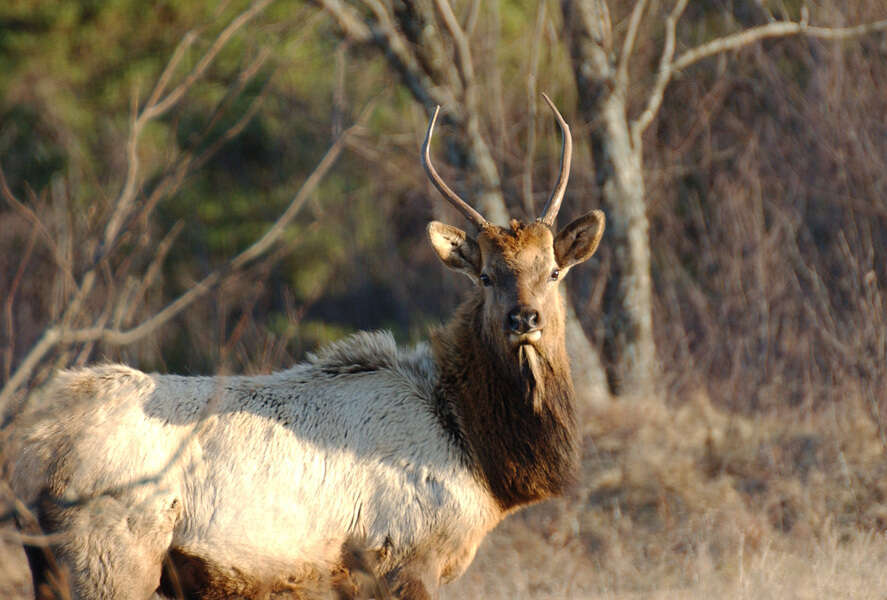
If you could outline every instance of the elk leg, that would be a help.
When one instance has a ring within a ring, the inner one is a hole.
[[[60,584],[62,589],[67,589],[66,578],[62,577],[57,565],[54,567],[50,565],[51,549],[44,547],[25,545],[24,550],[30,568],[35,600],[53,600],[57,598]]]
[[[431,570],[419,568],[417,564],[397,569],[387,576],[392,597],[401,600],[434,600],[438,597],[436,581],[437,577],[433,575]]]
[[[57,531],[60,541],[52,548],[69,577],[73,595],[84,600],[145,600],[151,597],[159,586],[163,556],[171,543],[174,524],[180,511],[176,500],[153,499],[149,506],[137,503],[131,504],[106,495],[77,504],[56,509],[53,521],[61,525]]]
[[[22,544],[30,569],[35,600],[54,600],[59,597],[65,597],[70,588],[66,570],[58,562],[53,550],[48,543],[34,544]],[[16,515],[16,524],[19,531],[39,540],[45,532],[54,530],[54,525],[46,512],[55,505],[49,498],[48,494],[44,491],[38,497],[34,512],[25,512]]]

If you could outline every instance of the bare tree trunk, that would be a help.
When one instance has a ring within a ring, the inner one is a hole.
[[[608,212],[609,240],[614,251],[613,270],[604,293],[605,321],[607,330],[605,351],[617,367],[614,389],[627,394],[648,394],[653,391],[658,374],[658,369],[652,323],[652,286],[648,230],[641,150],[631,147],[623,97],[611,95],[602,108],[605,140],[600,144],[612,165],[612,173],[603,184],[603,202]]]
[[[658,369],[652,325],[652,286],[650,272],[650,257],[641,146],[634,146],[626,108],[626,84],[619,80],[619,71],[613,50],[608,9],[604,0],[563,0],[562,5],[564,27],[569,41],[573,69],[579,95],[579,111],[585,121],[599,124],[590,130],[590,141],[596,173],[608,219],[607,239],[614,258],[604,297],[604,314],[606,330],[604,351],[611,369],[609,377],[615,393],[645,396],[654,390]]]
[[[606,373],[598,351],[588,339],[579,320],[572,302],[566,301],[566,346],[569,358],[573,382],[579,404],[593,410],[599,410],[605,408],[612,399]]]

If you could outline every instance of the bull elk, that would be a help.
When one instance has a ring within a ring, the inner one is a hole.
[[[469,276],[476,286],[448,323],[432,333],[430,343],[399,349],[389,333],[359,333],[330,345],[289,370],[260,376],[189,377],[144,373],[118,364],[60,372],[41,393],[42,399],[16,421],[6,442],[7,470],[14,492],[32,507],[49,547],[25,546],[38,596],[50,596],[64,579],[77,599],[142,599],[157,595],[192,598],[304,597],[320,581],[341,598],[364,593],[349,574],[357,555],[378,595],[415,599],[435,597],[439,586],[465,572],[484,536],[503,518],[520,507],[560,494],[576,474],[578,452],[573,390],[565,346],[565,313],[558,285],[569,269],[593,255],[605,226],[601,211],[588,212],[555,234],[554,224],[567,184],[571,158],[569,126],[546,95],[563,133],[562,162],[557,184],[540,218],[528,223],[512,220],[508,228],[489,223],[450,188],[433,167],[429,149],[438,110],[431,118],[422,149],[422,162],[434,186],[477,228],[477,235],[434,221],[426,229],[432,246],[445,266]]]

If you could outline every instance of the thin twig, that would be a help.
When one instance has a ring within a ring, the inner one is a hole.
[[[184,221],[180,219],[173,226],[160,242],[144,276],[140,279],[139,286],[131,297],[131,302],[121,305],[122,309],[120,318],[115,321],[115,329],[128,322],[132,317],[135,311],[144,301],[147,291],[157,279],[161,271],[162,266],[175,240],[184,227]]]
[[[234,86],[228,89],[223,99],[218,102],[197,140],[191,147],[200,146],[211,133],[213,128],[225,115],[247,86],[254,78],[270,57],[271,53],[269,47],[263,47],[252,60],[236,77]]]
[[[7,343],[4,352],[4,380],[8,379],[10,375],[15,351],[15,323],[13,317],[13,305],[16,292],[20,284],[26,268],[29,262],[35,245],[38,229],[36,224],[32,226],[30,235],[23,255],[9,288],[4,304],[4,314],[6,322],[7,338]]]
[[[633,52],[637,35],[648,0],[637,0],[633,8],[630,18],[628,29],[623,43],[623,47],[619,57],[616,78],[616,84],[621,93],[625,94],[627,90],[629,65],[630,59]]]
[[[21,543],[42,548],[42,555],[49,569],[49,583],[59,600],[71,600],[71,590],[67,576],[67,572],[58,562],[50,546],[64,539],[55,534],[43,534],[37,518],[24,502],[18,498],[7,481],[0,477],[0,493],[6,496],[12,507],[12,512],[21,530],[17,536]]]
[[[540,0],[537,11],[534,33],[530,51],[530,68],[527,79],[528,121],[527,138],[522,177],[523,181],[523,201],[526,214],[528,218],[532,218],[536,213],[533,198],[532,188],[533,184],[533,174],[532,169],[534,160],[536,141],[536,127],[535,123],[537,112],[537,79],[539,60],[539,52],[544,26],[544,21],[546,4],[545,0]]]
[[[222,49],[236,32],[259,14],[270,4],[271,0],[256,0],[251,6],[236,17],[219,33],[209,48],[195,67],[186,77],[184,81],[174,88],[167,96],[153,104],[147,105],[139,117],[147,121],[159,117],[177,103],[196,81],[200,79]]]
[[[315,169],[309,176],[284,212],[262,237],[234,258],[225,266],[209,274],[185,293],[152,317],[137,326],[125,331],[96,328],[62,331],[59,340],[68,343],[84,342],[93,339],[101,339],[107,343],[115,345],[128,345],[149,334],[175,316],[194,301],[222,281],[223,276],[239,269],[262,254],[277,241],[289,223],[316,188],[340,154],[346,138],[356,126],[352,126],[334,143]]]
[[[40,233],[42,238],[46,244],[50,251],[56,264],[68,280],[72,287],[76,287],[76,281],[71,271],[69,262],[63,258],[62,254],[58,247],[56,240],[33,210],[15,197],[8,185],[2,165],[0,165],[0,192],[9,204],[23,215]]]
[[[31,349],[0,391],[0,427],[6,424],[7,413],[7,406],[14,395],[25,382],[43,358],[59,341],[60,337],[58,329],[51,327],[46,329],[38,341]]]
[[[377,0],[363,0],[376,18],[376,23],[366,24],[354,9],[338,0],[314,0],[332,16],[348,38],[357,43],[374,43],[386,54],[388,59],[414,97],[428,109],[438,104],[455,108],[457,103],[450,89],[446,86],[436,85],[430,74],[422,68],[416,55],[410,50],[411,46],[394,24],[387,8]]]
[[[223,266],[209,274],[185,293],[147,320],[128,330],[109,329],[100,326],[77,329],[68,329],[69,319],[63,318],[60,325],[48,328],[0,392],[0,416],[5,415],[7,405],[13,394],[22,386],[45,355],[57,345],[92,342],[99,340],[112,345],[128,345],[148,335],[177,315],[197,299],[223,281],[224,277],[242,268],[247,264],[264,253],[275,243],[335,162],[353,131],[362,126],[372,110],[372,103],[364,112],[358,122],[343,133],[330,148],[303,184],[287,208],[262,237]],[[81,287],[81,292],[74,301],[82,301],[82,292],[85,287]],[[94,270],[86,274],[94,280]]]
[[[133,116],[127,146],[128,169],[122,189],[115,203],[115,208],[106,225],[102,252],[107,253],[111,251],[120,230],[131,211],[138,186],[138,142],[144,127],[148,122],[161,116],[177,104],[184,95],[205,73],[223,47],[228,43],[234,34],[262,11],[272,0],[256,0],[249,8],[238,15],[218,34],[211,45],[185,79],[164,97],[160,100],[159,93],[164,89],[172,71],[179,62],[184,51],[194,40],[189,40],[179,45],[161,75],[160,80],[164,80],[162,86],[159,81],[149,101],[139,113]],[[189,38],[193,32],[189,32],[184,38]]]
[[[114,299],[118,297],[116,279],[112,273],[109,261],[103,261],[98,265],[104,276],[105,285],[106,289],[105,294],[106,297],[104,305],[97,319],[95,319],[93,327],[104,327],[111,317],[114,306]],[[81,366],[85,364],[91,354],[96,342],[90,341],[78,350],[76,357],[70,363],[71,366]],[[69,364],[66,359],[64,362],[60,361],[58,367],[61,368]],[[124,262],[131,263],[131,255]]]
[[[171,172],[167,173],[152,190],[135,219],[140,222],[146,223],[149,216],[161,199],[175,194],[187,178],[189,174],[203,166],[223,145],[241,133],[259,110],[270,89],[274,77],[271,73],[257,96],[252,99],[247,109],[241,117],[196,157],[189,151],[178,157],[175,161]],[[265,58],[260,57],[239,74],[237,88],[239,93],[256,73],[261,64],[265,63]],[[197,145],[208,136],[211,125],[233,100],[236,95],[228,95],[217,108],[213,117],[198,140]]]
[[[152,106],[156,104],[166,88],[172,75],[184,56],[185,52],[192,46],[197,37],[197,33],[194,29],[186,33],[175,49],[172,56],[165,67],[145,105]]]
[[[367,43],[373,40],[373,33],[368,25],[362,20],[357,12],[353,8],[339,0],[316,0],[333,18],[341,29],[347,38],[356,43]]]
[[[742,48],[762,39],[798,35],[828,40],[840,40],[853,38],[874,32],[887,30],[887,19],[854,26],[837,28],[810,26],[800,22],[781,22],[771,23],[753,28],[714,40],[683,53],[675,60],[671,67],[673,71],[679,71],[710,56],[728,51]]]
[[[454,13],[448,0],[436,0],[436,6],[442,17],[445,25],[453,40],[455,49],[456,58],[456,62],[466,95],[473,89],[474,77],[474,71],[469,42],[467,37]]]
[[[709,57],[729,51],[740,49],[763,39],[785,37],[800,35],[827,40],[840,40],[853,38],[874,32],[887,30],[887,19],[860,25],[840,28],[809,26],[806,21],[796,22],[773,22],[716,39],[684,52],[673,61],[675,29],[677,21],[688,0],[679,0],[666,23],[666,42],[661,59],[657,80],[652,91],[645,110],[632,124],[632,135],[633,143],[638,144],[643,133],[655,117],[661,105],[665,89],[674,74]]]
[[[688,0],[678,0],[665,22],[666,36],[659,64],[656,81],[648,99],[646,107],[639,117],[631,125],[631,134],[632,144],[637,152],[640,147],[641,137],[643,133],[655,117],[661,106],[666,88],[674,72],[672,60],[674,55],[676,38],[676,26],[687,5]]]
[[[474,32],[479,19],[478,19],[480,11],[481,0],[471,0],[463,29],[466,35],[470,37]]]
[[[200,168],[226,143],[241,133],[261,107],[270,89],[273,78],[269,77],[256,97],[252,99],[249,106],[242,116],[207,148],[190,163],[188,171],[192,171]],[[183,176],[180,181],[184,179]]]

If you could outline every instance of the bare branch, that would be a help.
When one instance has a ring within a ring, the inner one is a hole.
[[[71,270],[69,263],[63,256],[59,249],[55,239],[34,211],[18,199],[12,192],[7,183],[2,165],[0,165],[0,192],[7,202],[17,210],[38,230],[51,253],[57,265],[72,286],[76,287],[76,282]]]
[[[463,29],[467,36],[472,36],[478,22],[478,18],[480,10],[481,0],[471,0]],[[544,5],[544,0],[541,1]]]
[[[236,17],[221,31],[195,67],[186,77],[184,81],[177,86],[165,97],[155,103],[146,105],[139,118],[146,121],[159,117],[173,107],[193,85],[196,81],[200,79],[222,49],[236,32],[259,14],[270,4],[271,0],[256,0],[251,6]]]
[[[46,548],[64,541],[68,538],[68,533],[40,534],[31,534],[23,533],[13,530],[8,530],[3,533],[3,541],[21,545],[33,546]]]
[[[855,26],[834,28],[829,27],[809,26],[805,20],[798,22],[773,22],[716,39],[684,52],[673,61],[675,30],[677,21],[688,0],[679,0],[666,22],[666,41],[660,63],[657,79],[645,109],[632,124],[632,141],[635,146],[639,148],[640,137],[655,117],[661,107],[664,91],[674,74],[709,57],[726,52],[740,49],[763,39],[785,37],[800,35],[827,40],[840,40],[854,38],[874,32],[887,30],[887,19]]]
[[[619,57],[616,76],[616,85],[623,94],[627,91],[629,63],[634,47],[637,35],[648,0],[637,0],[634,6],[630,17],[628,29],[623,43],[623,47]]]
[[[333,18],[349,39],[357,43],[366,43],[371,42],[373,38],[373,34],[370,28],[360,17],[354,9],[339,0],[316,0]]]
[[[269,78],[259,93],[250,103],[247,109],[240,118],[205,150],[186,166],[185,173],[179,178],[179,183],[183,180],[186,173],[200,168],[226,143],[241,133],[246,126],[252,119],[261,107],[264,100],[269,92],[272,79]]]
[[[193,30],[187,32],[175,49],[172,56],[165,67],[145,105],[150,106],[156,105],[167,86],[175,70],[178,66],[185,53],[193,44],[197,37],[197,32]]]
[[[688,0],[678,0],[666,20],[665,27],[666,35],[663,49],[659,64],[656,81],[648,99],[645,109],[631,125],[631,141],[636,152],[640,149],[641,136],[657,114],[661,106],[665,90],[674,72],[672,60],[674,55],[676,38],[676,26],[687,5]]]
[[[411,52],[409,44],[395,26],[388,9],[377,0],[365,0],[376,18],[376,22],[370,25],[364,22],[355,10],[337,0],[314,0],[319,4],[334,18],[347,37],[358,43],[374,43],[387,55],[389,61],[402,78],[403,82],[418,101],[430,109],[436,104],[446,105],[454,108],[458,105],[448,87],[436,85],[433,79],[421,66],[415,54]]]
[[[246,87],[255,77],[268,60],[271,54],[269,47],[262,47],[256,55],[238,74],[235,80],[235,84],[227,90],[223,99],[219,101],[213,111],[212,115],[205,125],[201,134],[191,146],[195,147],[201,145],[211,133],[214,127],[227,113],[231,106],[240,96]],[[265,92],[272,77],[269,77],[263,90]]]
[[[753,28],[714,40],[685,52],[678,57],[671,66],[672,71],[679,71],[708,57],[728,51],[742,48],[762,39],[798,35],[828,40],[840,40],[854,38],[874,32],[887,30],[887,19],[874,22],[850,27],[833,28],[827,27],[810,26],[803,22],[775,22]]]
[[[259,110],[268,93],[273,77],[269,76],[262,89],[256,97],[252,99],[246,111],[223,133],[196,157],[189,151],[185,152],[174,161],[172,168],[157,184],[145,201],[137,217],[138,221],[145,221],[161,199],[176,193],[189,174],[203,166],[223,145],[241,133]],[[212,125],[233,101],[235,96],[228,96],[217,108],[213,117],[198,140],[197,145],[206,138]],[[246,81],[241,81],[238,77],[238,91],[245,87]]]
[[[533,200],[532,187],[533,178],[532,169],[535,154],[536,136],[535,122],[537,113],[537,80],[539,57],[539,51],[543,30],[546,4],[545,0],[541,0],[538,7],[533,39],[530,52],[530,67],[527,79],[528,125],[526,148],[523,169],[523,199],[525,212],[529,219],[536,214]]]
[[[446,31],[452,39],[455,47],[455,61],[448,60],[432,39],[420,48],[416,40],[406,37],[416,24],[408,19],[416,13],[409,11],[392,15],[389,5],[379,0],[362,0],[372,14],[365,23],[355,11],[336,0],[314,0],[336,19],[341,29],[353,39],[375,43],[385,54],[387,59],[416,100],[430,112],[436,105],[447,106],[449,122],[456,125],[464,132],[465,152],[475,166],[481,190],[476,202],[491,222],[503,224],[507,223],[507,213],[501,193],[501,183],[498,170],[490,148],[483,136],[480,123],[480,109],[469,40],[447,0],[436,0],[433,4]],[[422,15],[421,21],[430,27],[434,15],[427,15],[421,2],[414,10]],[[462,89],[462,98],[457,98],[460,81]],[[433,56],[427,57],[423,52],[430,52]]]
[[[336,161],[347,141],[354,131],[362,127],[374,107],[372,102],[364,111],[357,123],[346,129],[330,148],[303,184],[285,211],[263,236],[231,261],[231,268],[237,269],[256,258],[268,250],[271,245],[275,243],[289,223],[295,216],[320,183],[323,178]]]
[[[39,340],[32,348],[0,391],[0,426],[4,425],[7,415],[7,406],[14,395],[25,382],[43,358],[58,342],[60,338],[58,329],[51,327],[45,331]]]
[[[484,213],[488,215],[490,222],[504,225],[507,221],[507,213],[501,194],[499,173],[489,147],[482,135],[480,123],[480,107],[470,47],[468,40],[449,4],[448,0],[436,0],[436,5],[453,40],[456,51],[456,59],[463,86],[463,100],[465,111],[465,132],[473,152],[475,163],[484,188],[479,200]]]
[[[157,246],[157,250],[144,276],[140,278],[139,286],[133,293],[131,297],[132,301],[120,304],[120,317],[114,321],[115,328],[128,322],[139,305],[143,303],[148,290],[158,278],[164,261],[174,241],[184,227],[184,221],[178,220]]]
[[[4,373],[4,379],[8,379],[10,375],[14,355],[15,345],[15,323],[13,317],[13,310],[14,298],[32,254],[35,245],[38,229],[37,225],[32,225],[31,232],[23,255],[20,260],[18,268],[10,285],[3,307],[7,333],[7,344],[4,350],[4,361],[3,365]]]
[[[349,128],[338,138],[305,181],[287,208],[262,237],[222,267],[206,276],[188,291],[159,312],[137,326],[127,330],[108,329],[101,326],[81,329],[70,329],[66,326],[70,319],[62,318],[62,325],[48,328],[0,392],[0,415],[5,415],[7,405],[12,396],[25,382],[44,356],[58,344],[86,343],[100,340],[111,345],[125,345],[133,343],[151,333],[177,315],[197,299],[220,283],[224,277],[242,268],[248,263],[263,254],[275,243],[335,162],[349,137],[356,128],[360,127],[371,112],[372,104],[365,111],[358,123]],[[95,271],[87,273],[91,287]],[[82,299],[84,286],[73,304]],[[71,308],[74,312],[80,308]]]
[[[460,75],[466,95],[473,92],[474,71],[469,42],[456,17],[448,0],[436,0],[435,4],[443,19],[447,29],[453,40],[456,53],[456,60]]]
[[[22,500],[15,495],[8,482],[0,477],[0,493],[6,497],[12,506],[11,514],[2,516],[8,518],[14,515],[23,529],[19,532],[10,532],[10,535],[18,537],[20,543],[35,546],[41,547],[43,556],[49,568],[49,583],[55,593],[55,597],[61,600],[71,600],[71,590],[65,570],[61,568],[49,546],[60,541],[64,534],[43,534],[37,518]]]
[[[127,345],[144,337],[178,314],[195,300],[217,285],[225,275],[238,270],[265,252],[275,243],[335,162],[345,144],[346,139],[357,125],[345,131],[330,148],[315,169],[305,181],[287,208],[263,236],[234,258],[225,266],[209,274],[188,291],[151,318],[135,327],[125,331],[92,328],[74,331],[66,331],[61,334],[61,340],[65,342],[83,342],[92,339],[101,339],[107,343],[118,345]]]
[[[193,32],[186,34],[185,39],[177,48],[160,77],[154,91],[142,111],[133,117],[127,145],[127,154],[128,168],[122,189],[116,201],[114,210],[106,225],[102,252],[110,251],[124,222],[129,215],[137,192],[139,164],[138,157],[138,142],[144,127],[148,122],[161,116],[174,106],[184,95],[205,73],[223,47],[228,43],[234,34],[267,7],[271,0],[256,0],[249,8],[238,15],[219,33],[208,49],[185,79],[162,99],[158,97],[166,86],[173,70],[179,63],[184,52],[193,42],[190,38]]]

